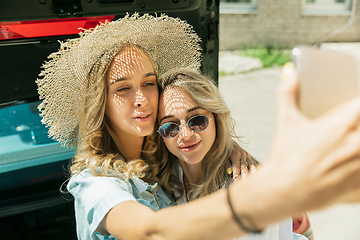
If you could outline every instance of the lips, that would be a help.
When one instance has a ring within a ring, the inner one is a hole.
[[[151,115],[149,113],[148,115],[144,115],[136,117],[134,118],[145,118]]]
[[[134,114],[133,118],[145,118],[151,115],[151,112],[142,112],[140,113],[138,112]]]
[[[200,140],[199,142],[197,142],[193,144],[181,144],[179,145],[179,149],[184,152],[189,152],[193,151],[198,147],[201,142]]]
[[[149,119],[152,114],[153,113],[146,112],[148,113],[143,113],[137,114],[132,118],[138,121],[145,121]]]

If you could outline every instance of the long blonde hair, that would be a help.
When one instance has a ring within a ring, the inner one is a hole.
[[[75,157],[72,162],[70,170],[72,175],[78,174],[85,169],[89,169],[93,175],[102,176],[116,176],[125,179],[136,177],[151,179],[151,168],[156,166],[157,159],[155,154],[157,147],[154,133],[144,139],[142,154],[146,161],[138,159],[127,162],[124,155],[117,138],[110,126],[108,117],[106,117],[105,110],[107,94],[107,72],[112,60],[116,54],[130,47],[135,47],[146,54],[147,57],[151,60],[149,56],[144,50],[137,46],[128,46],[111,49],[98,60],[89,73],[87,83],[84,88],[83,96],[79,105],[80,116],[79,127],[79,143]]]
[[[238,138],[234,131],[235,122],[230,115],[230,112],[217,87],[211,80],[195,70],[185,69],[175,69],[169,71],[160,77],[159,86],[160,84],[160,91],[166,91],[167,88],[180,88],[189,93],[196,103],[203,108],[213,113],[216,125],[216,138],[212,146],[201,162],[202,166],[202,176],[200,182],[189,191],[187,197],[191,200],[207,195],[223,187],[227,184],[232,181],[231,176],[226,173],[226,167],[229,161],[234,147],[237,147],[240,151],[242,159],[250,158],[249,154],[239,146],[232,138]],[[166,186],[166,182],[175,182],[170,173],[176,161],[176,157],[168,151],[164,143],[160,140],[158,143],[161,170],[159,180],[160,183]],[[184,191],[184,186],[178,186],[177,189],[181,195]]]

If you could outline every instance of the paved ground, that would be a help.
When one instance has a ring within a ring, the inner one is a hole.
[[[281,68],[264,69],[247,72],[247,60],[236,56],[228,52],[222,52],[220,55],[219,71],[234,73],[219,78],[219,87],[231,110],[233,116],[237,122],[236,133],[243,137],[243,147],[249,151],[255,158],[261,162],[265,161],[269,150],[274,129],[275,115],[275,91],[279,81]],[[360,204],[358,205],[337,205],[322,211],[309,213],[310,220],[312,225],[316,240],[360,240]],[[335,49],[351,54],[358,59],[360,64],[360,44],[345,44],[325,44],[323,47]],[[252,61],[248,66],[254,69],[257,62]],[[233,68],[228,66],[232,64]],[[240,68],[246,70],[237,70]],[[248,73],[240,73],[244,71]]]

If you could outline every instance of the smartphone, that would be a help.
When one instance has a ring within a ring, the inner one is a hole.
[[[299,106],[301,111],[309,118],[316,118],[339,104],[354,98],[359,95],[357,72],[357,66],[356,59],[349,55],[331,50],[319,50],[321,49],[305,46],[299,46],[292,49],[292,58],[293,62],[296,67],[300,81],[299,98]]]

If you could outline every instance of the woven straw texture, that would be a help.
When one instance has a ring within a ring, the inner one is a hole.
[[[91,74],[91,70],[104,63],[103,58],[108,59],[104,62],[109,64],[118,51],[128,45],[138,46],[148,54],[152,60],[159,75],[172,68],[191,68],[199,70],[201,64],[200,39],[193,30],[192,26],[181,20],[164,15],[157,17],[146,14],[142,16],[135,14],[112,22],[107,22],[99,25],[93,29],[84,30],[78,38],[61,42],[60,50],[48,56],[49,60],[45,63],[37,81],[39,97],[42,102],[39,106],[42,121],[49,129],[49,136],[62,143],[63,146],[72,147],[76,146],[78,142],[79,116],[79,102],[87,81],[95,81],[96,74]]]

